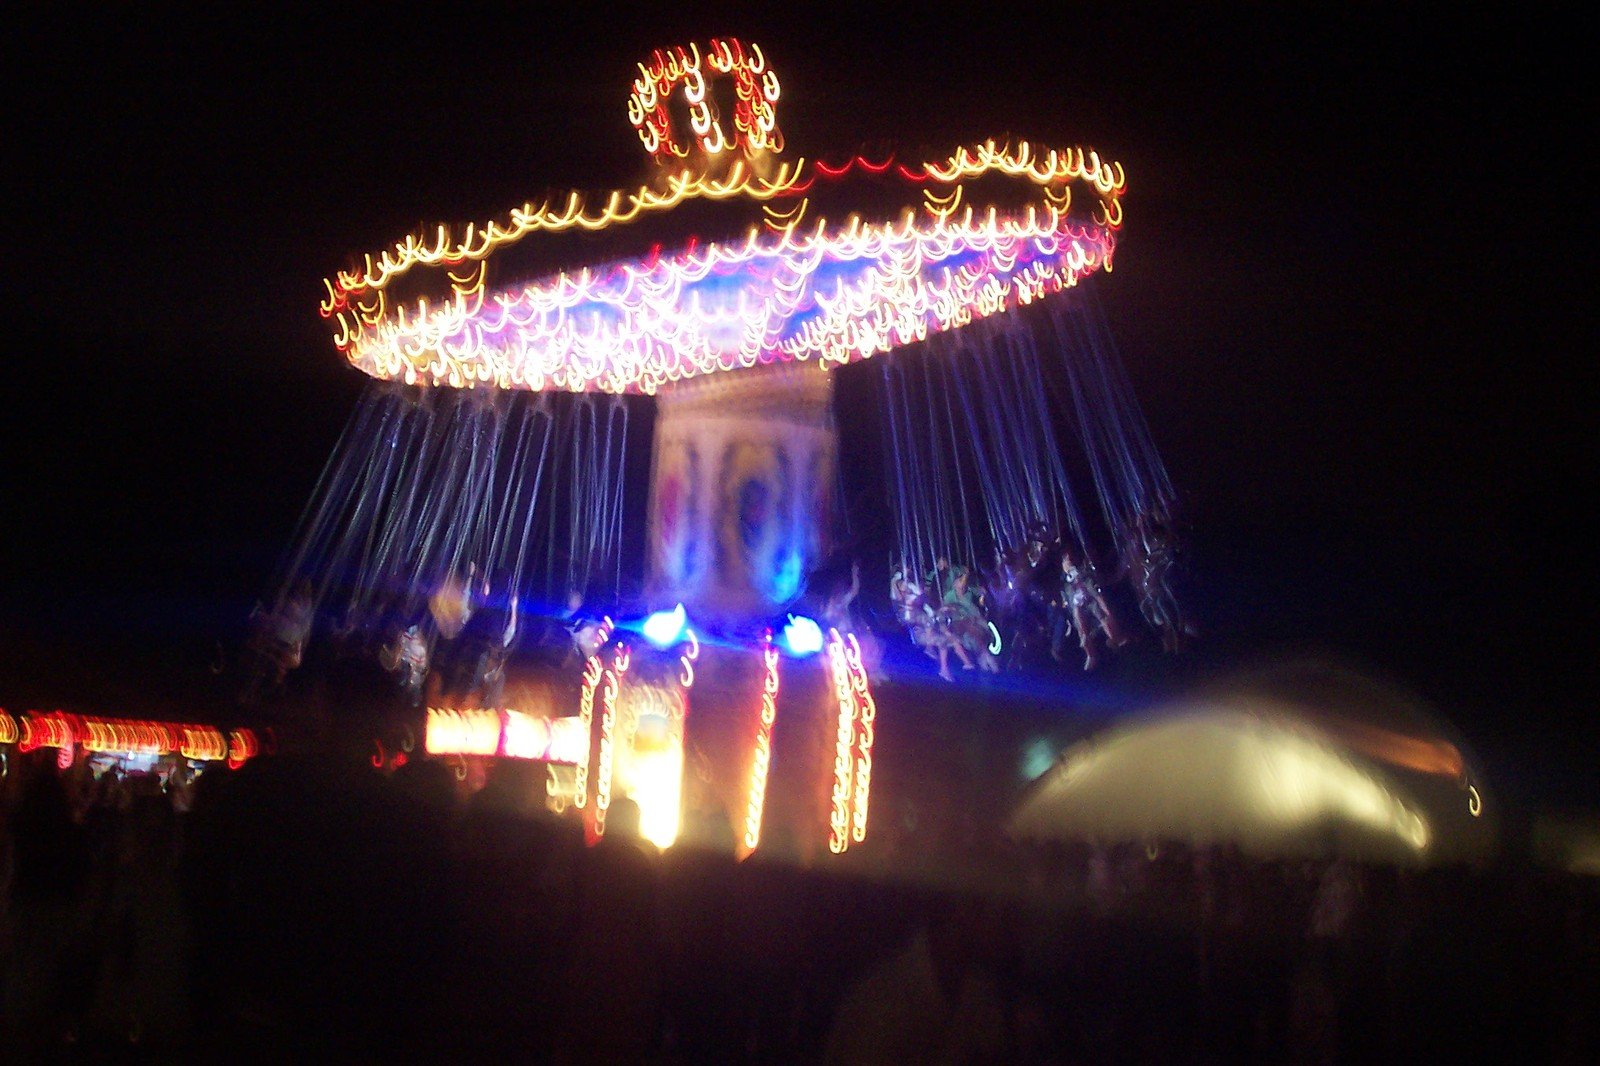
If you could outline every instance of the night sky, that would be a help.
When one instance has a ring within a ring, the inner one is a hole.
[[[645,159],[624,112],[632,64],[655,47],[731,33],[761,43],[784,82],[778,117],[793,155],[903,155],[1006,135],[1093,146],[1125,163],[1130,185],[1115,271],[1102,288],[1119,346],[1193,526],[1194,603],[1206,627],[1206,663],[1282,649],[1321,649],[1401,681],[1453,719],[1508,792],[1544,802],[1600,802],[1593,501],[1593,165],[1581,162],[1596,116],[1563,30],[1519,15],[1433,18],[1388,7],[1319,15],[985,3],[954,19],[927,5],[894,11],[845,5],[769,18],[745,8],[681,18],[437,7],[315,16],[59,12],[10,40],[12,84],[4,122],[8,395],[0,705],[12,711],[76,703],[108,713],[176,706],[204,675],[213,641],[238,634],[365,380],[342,364],[316,311],[323,276],[427,223],[494,217],[550,189],[611,187],[643,178]]]

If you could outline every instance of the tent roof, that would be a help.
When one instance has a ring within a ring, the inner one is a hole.
[[[1458,741],[1417,702],[1378,682],[1341,671],[1299,669],[1252,677],[1103,731],[1068,750],[1031,788],[1012,817],[1009,830],[1014,837],[1113,840],[1181,839],[1199,843],[1231,841],[1257,854],[1300,855],[1334,851],[1354,857],[1416,864],[1475,860],[1488,856],[1496,837],[1492,813],[1485,810],[1481,777]]]

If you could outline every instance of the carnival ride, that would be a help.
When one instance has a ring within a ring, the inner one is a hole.
[[[951,561],[966,560],[990,596],[981,639],[990,654],[1053,611],[1057,633],[1075,627],[1092,666],[1094,637],[1113,642],[1093,560],[1110,558],[1133,579],[1141,612],[1170,648],[1188,630],[1169,588],[1177,501],[1096,306],[1080,283],[1112,266],[1125,186],[1123,167],[1091,150],[988,141],[920,162],[858,157],[835,164],[783,156],[777,76],[758,47],[729,38],[654,53],[632,85],[627,114],[656,167],[649,182],[599,195],[571,192],[520,206],[502,218],[412,235],[329,279],[320,309],[340,353],[373,381],[336,446],[262,612],[254,646],[267,687],[297,667],[318,624],[344,645],[380,655],[426,712],[407,741],[439,756],[521,758],[548,762],[552,805],[580,809],[593,838],[619,795],[641,803],[645,836],[671,844],[685,809],[721,811],[748,853],[777,818],[796,849],[841,852],[866,838],[877,705],[847,593],[823,594],[812,580],[837,544],[839,456],[830,371],[871,359],[882,363],[881,396],[902,619],[925,646],[964,649],[963,609],[985,610]],[[624,490],[641,396],[655,398],[647,516]],[[515,678],[542,625],[552,668],[531,688]],[[1073,488],[1087,479],[1098,509]],[[731,118],[716,102],[731,84]]]

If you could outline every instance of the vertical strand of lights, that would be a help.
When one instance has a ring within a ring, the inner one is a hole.
[[[600,654],[598,650],[585,663],[579,702],[579,716],[582,733],[587,743],[592,736],[594,701],[597,688],[601,680],[603,668]],[[588,791],[590,748],[585,746],[583,759],[576,764],[574,804],[581,809],[588,804]],[[613,624],[609,617],[603,617],[598,635],[598,648],[602,649],[609,639]]]
[[[830,851],[838,855],[848,849],[851,837],[851,811],[853,792],[855,709],[854,691],[845,657],[843,641],[836,629],[829,629],[827,649],[831,676],[838,708],[829,844]]]
[[[776,717],[780,654],[772,641],[772,635],[769,630],[764,636],[762,651],[764,672],[759,719],[753,755],[743,841],[747,850],[752,853],[759,844],[766,787],[771,755],[771,738]]]
[[[617,704],[622,678],[627,671],[630,659],[626,645],[619,643],[614,650],[611,668],[605,670],[600,692],[602,707],[600,741],[596,779],[596,796],[593,822],[596,839],[604,834],[606,817],[610,805],[614,751],[614,735],[616,726]]]
[[[849,634],[844,652],[848,667],[857,726],[851,837],[854,842],[862,842],[866,834],[871,773],[872,769],[871,751],[873,746],[876,708],[861,659],[860,646],[854,634]]]
[[[669,744],[661,757],[665,762],[654,792],[655,802],[653,808],[645,806],[645,796],[635,795],[641,802],[641,834],[664,850],[675,842],[681,829],[683,796],[684,756],[688,717],[691,711],[690,692],[696,680],[695,665],[700,653],[698,637],[691,628],[684,628],[685,646],[679,656],[680,667],[676,697],[669,705]]]

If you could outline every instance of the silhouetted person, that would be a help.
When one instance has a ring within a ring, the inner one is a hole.
[[[567,1002],[559,1014],[563,1022],[555,1056],[557,1062],[637,1062],[649,1051],[659,1024],[660,971],[655,923],[657,877],[655,848],[639,836],[640,817],[637,803],[624,797],[611,801],[604,838],[584,855],[580,875],[575,950],[568,961]]]
[[[93,987],[92,924],[92,859],[87,832],[74,820],[70,798],[54,765],[34,764],[10,823],[13,863],[9,910],[10,948],[4,990],[4,1024],[0,1028],[0,1045],[20,1061],[36,1061],[59,1051],[65,1041],[75,1037],[81,1011],[87,1004]],[[43,752],[53,763],[54,751]]]

